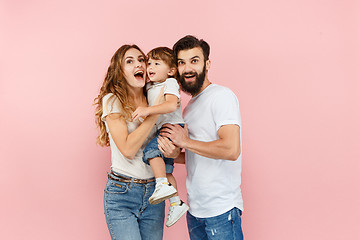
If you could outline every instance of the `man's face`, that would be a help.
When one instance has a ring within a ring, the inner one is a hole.
[[[179,81],[184,91],[189,93],[193,96],[200,92],[200,91],[205,79],[207,68],[207,64],[205,64],[204,54],[200,47],[190,49],[182,50],[178,52],[178,63]]]

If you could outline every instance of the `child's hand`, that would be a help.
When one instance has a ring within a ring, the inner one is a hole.
[[[145,117],[149,115],[150,115],[149,107],[139,107],[133,112],[132,117],[133,121],[137,121],[140,117]]]

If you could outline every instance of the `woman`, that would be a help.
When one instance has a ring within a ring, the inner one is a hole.
[[[150,166],[143,163],[142,158],[143,150],[147,143],[155,135],[154,125],[159,115],[149,116],[144,120],[131,121],[131,114],[139,106],[147,107],[147,101],[143,91],[146,77],[146,59],[144,54],[137,45],[123,45],[116,52],[112,58],[104,81],[96,100],[96,121],[101,130],[98,139],[98,143],[103,146],[110,146],[112,164],[104,194],[104,206],[107,224],[112,239],[161,240],[163,233],[164,211],[164,202],[153,206],[149,203],[148,198],[153,194],[155,183],[153,173]],[[161,92],[157,101],[159,104],[162,94]]]

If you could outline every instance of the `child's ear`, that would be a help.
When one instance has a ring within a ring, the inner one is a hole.
[[[171,67],[168,73],[168,76],[175,76],[176,72],[176,68],[172,67],[172,69]]]

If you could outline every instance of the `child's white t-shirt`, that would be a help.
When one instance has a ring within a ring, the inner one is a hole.
[[[155,101],[157,98],[163,86],[165,86],[164,91],[164,95],[169,94],[175,95],[179,100],[180,98],[180,89],[176,79],[172,78],[168,78],[163,82],[159,83],[155,82],[151,82],[146,85],[147,95],[149,106],[153,106]],[[173,112],[165,114],[161,114],[158,119],[156,123],[157,128],[160,129],[162,125],[166,123],[175,124],[184,124],[184,119],[183,121],[181,110],[181,106],[180,106]]]

